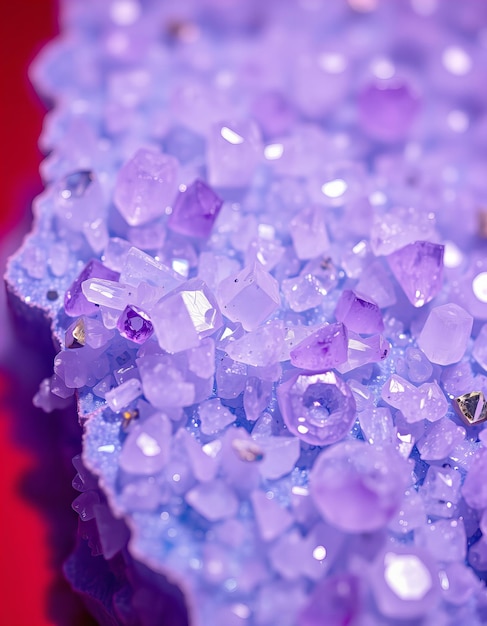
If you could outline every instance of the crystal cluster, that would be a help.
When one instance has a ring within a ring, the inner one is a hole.
[[[35,227],[9,265],[6,281],[13,296],[46,312],[58,347],[51,377],[43,381],[34,402],[50,411],[75,396],[84,433],[82,463],[76,459],[78,497],[73,505],[93,553],[112,561],[119,552],[131,569],[123,586],[101,595],[92,586],[87,593],[103,600],[106,624],[178,624],[154,580],[143,592],[133,583],[143,570],[181,587],[190,626],[482,625],[487,621],[487,430],[487,263],[486,259],[487,9],[483,2],[336,0],[323,2],[283,0],[62,1],[61,36],[42,51],[31,70],[38,91],[54,104],[42,132],[44,193],[35,201]]]

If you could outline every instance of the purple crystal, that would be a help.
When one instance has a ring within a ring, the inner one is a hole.
[[[145,396],[152,405],[158,408],[166,409],[169,407],[181,407],[188,406],[194,403],[195,399],[195,388],[194,384],[186,380],[186,373],[182,370],[182,365],[169,355],[155,355],[140,357],[137,362]]]
[[[309,336],[292,349],[290,354],[291,358],[291,363],[296,367],[314,372],[321,372],[333,368],[347,360],[348,345],[346,328],[340,323],[325,326]]]
[[[198,413],[201,423],[201,430],[204,434],[211,435],[216,434],[235,421],[235,417],[227,408],[222,405],[220,400],[216,398],[201,403],[199,407]]]
[[[384,325],[381,313],[378,305],[358,295],[350,290],[344,290],[337,304],[335,311],[335,316],[338,321],[343,323],[348,329],[357,333],[370,334],[381,333],[384,329]]]
[[[65,347],[68,349],[75,349],[87,345],[95,349],[105,346],[114,336],[114,332],[106,328],[100,320],[84,316],[82,316],[70,325],[66,331],[65,336]]]
[[[386,142],[395,142],[405,138],[419,111],[419,103],[418,96],[411,87],[405,81],[395,78],[377,80],[364,88],[359,95],[358,102],[360,121],[362,127],[368,134],[376,139]]]
[[[333,370],[319,374],[303,373],[294,375],[285,382],[280,384],[277,389],[277,395],[280,409],[285,422],[291,433],[306,442],[315,445],[326,445],[337,442],[345,436],[350,430],[355,418],[356,410],[355,400],[349,387]]]
[[[93,259],[88,262],[79,275],[67,290],[65,296],[64,304],[65,312],[72,317],[77,317],[81,315],[91,315],[97,311],[97,306],[87,300],[82,290],[82,285],[84,281],[94,278],[113,281],[117,281],[119,277],[118,273],[104,266],[98,259]]]
[[[416,307],[421,307],[432,300],[441,290],[443,278],[443,264],[444,246],[424,241],[418,241],[409,244],[387,256],[387,260],[393,274],[411,303]]]
[[[361,613],[361,602],[360,583],[358,578],[349,574],[337,574],[318,583],[310,596],[305,609],[299,614],[298,626],[343,626],[347,624],[352,624]]]
[[[454,519],[455,520],[438,520],[415,531],[415,543],[420,547],[425,549],[436,559],[443,562],[462,562],[466,559],[467,540],[463,521]]]
[[[323,254],[329,247],[329,243],[325,220],[325,210],[323,206],[315,205],[303,210],[291,220],[290,226],[290,230],[296,254],[299,259],[312,259]]]
[[[217,521],[232,517],[237,513],[238,507],[238,501],[232,490],[221,480],[216,480],[209,483],[201,483],[186,493],[186,499],[187,503],[203,516],[211,521]]]
[[[418,338],[418,345],[430,361],[442,365],[448,365],[460,361],[465,353],[472,329],[473,323],[472,316],[456,304],[451,303],[436,307],[432,309]],[[444,341],[447,336],[448,340]]]
[[[455,511],[455,506],[458,502],[460,498],[461,475],[459,471],[449,466],[441,467],[430,466],[420,491],[424,499],[426,512],[430,515],[447,518],[452,517]]]
[[[283,280],[281,285],[282,291],[290,307],[293,311],[300,312],[305,311],[320,305],[327,292],[322,283],[316,277],[311,274],[308,274]]]
[[[162,414],[156,414],[141,423],[136,423],[124,442],[119,461],[121,469],[131,474],[144,475],[154,475],[161,471],[168,462],[171,442],[171,426],[167,417]]]
[[[280,536],[292,523],[293,519],[290,513],[279,505],[274,499],[270,499],[261,491],[255,491],[251,496],[251,500],[255,514],[257,523],[261,537],[266,542],[271,541]]]
[[[122,313],[117,323],[117,327],[121,335],[122,336],[138,344],[142,344],[153,335],[153,326],[148,314],[138,307],[134,305],[128,305]]]
[[[128,224],[132,226],[142,225],[164,215],[167,206],[173,202],[177,191],[178,163],[174,157],[151,150],[141,148],[122,168],[118,175],[114,195],[114,203]]]
[[[105,399],[108,405],[114,412],[118,413],[127,407],[127,406],[141,395],[142,389],[140,381],[136,378],[131,378],[109,391],[105,395]]]
[[[258,262],[252,266],[245,268],[240,272],[225,279],[220,284],[217,293],[222,312],[226,317],[235,322],[240,322],[245,330],[250,331],[254,330],[274,312],[280,304],[279,287],[277,282]]]
[[[343,374],[353,370],[364,365],[383,361],[388,355],[391,349],[389,342],[381,335],[373,335],[365,338],[350,331],[348,333],[348,345],[347,358],[345,362],[336,366],[336,369]]]
[[[223,202],[207,184],[201,180],[197,179],[184,191],[180,192],[174,204],[173,209],[168,221],[168,226],[174,231],[187,236],[201,238],[206,238],[210,236],[215,221],[218,216]]]
[[[279,361],[280,356],[284,343],[284,331],[283,324],[280,320],[275,322],[270,322],[259,327],[255,330],[245,334],[240,338],[228,343],[226,350],[227,354],[234,360],[248,365],[265,367],[273,364]]]
[[[246,418],[250,421],[254,421],[258,419],[261,414],[268,406],[271,400],[272,396],[273,385],[271,381],[263,380],[257,377],[250,377],[246,380],[244,392],[243,402]]]
[[[211,335],[222,326],[222,320],[219,308],[213,295],[204,282],[199,279],[191,279],[159,301],[152,311],[152,322],[159,344],[164,350],[174,353],[198,346],[201,338]]]
[[[447,417],[445,417],[432,425],[417,443],[421,458],[427,461],[441,460],[452,454],[453,449],[465,439],[465,429],[457,425]]]
[[[409,380],[414,383],[421,383],[429,379],[433,372],[433,368],[430,362],[421,350],[410,347],[408,347],[405,354]]]
[[[400,505],[404,488],[408,479],[405,469],[406,462],[391,448],[377,448],[357,440],[349,440],[334,445],[322,452],[316,460],[311,472],[310,479],[311,494],[316,506],[326,521],[340,529],[350,533],[372,532],[381,528],[393,517]]]
[[[429,553],[411,546],[400,546],[392,544],[384,547],[375,560],[374,569],[370,578],[375,599],[381,613],[385,616],[392,619],[419,619],[426,615],[437,602],[440,590],[437,570]]]
[[[290,473],[294,468],[297,460],[300,454],[300,444],[299,439],[292,437],[271,437],[260,439],[256,434],[254,437],[256,441],[263,450],[264,456],[259,465],[259,473],[266,479],[275,480]]]
[[[446,413],[448,409],[446,398],[436,382],[430,383],[425,383],[418,388],[413,385],[398,375],[394,374],[386,382],[382,389],[381,396],[387,403],[401,411],[407,422],[412,423],[425,419],[432,421],[436,421],[442,418]]]

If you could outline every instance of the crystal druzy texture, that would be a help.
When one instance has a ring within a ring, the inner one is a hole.
[[[81,544],[65,570],[108,624],[182,626],[171,609],[185,601],[191,626],[476,626],[487,623],[487,432],[485,428],[487,385],[487,87],[487,4],[481,1],[386,0],[63,0],[60,7],[61,36],[42,51],[30,72],[39,93],[53,104],[42,133],[44,193],[35,201],[33,229],[6,272],[9,290],[22,304],[41,309],[50,321],[58,349],[52,377],[43,381],[34,402],[50,411],[75,395],[84,432],[82,461],[75,459]],[[122,558],[128,569],[126,579],[104,573]],[[168,602],[167,581],[179,586],[183,596]],[[107,560],[88,561],[89,549]]]

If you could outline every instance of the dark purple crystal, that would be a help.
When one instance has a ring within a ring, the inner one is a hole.
[[[106,267],[97,259],[91,259],[87,264],[66,292],[64,302],[65,312],[72,317],[77,317],[83,315],[91,315],[97,311],[97,306],[87,300],[82,291],[82,283],[89,279],[95,278],[114,281],[118,280],[119,274]]]
[[[136,343],[141,344],[145,342],[154,333],[153,325],[148,315],[141,309],[134,305],[128,305],[122,313],[117,323],[117,327],[122,336]]]
[[[179,193],[168,221],[168,226],[174,231],[187,236],[201,238],[207,238],[211,233],[215,221],[220,211],[223,201],[206,183],[198,179],[185,190]]]

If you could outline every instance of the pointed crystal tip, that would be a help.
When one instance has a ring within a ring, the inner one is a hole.
[[[454,398],[453,405],[456,412],[463,421],[468,425],[475,425],[482,422],[487,421],[487,404],[483,392],[479,391],[475,391],[470,393],[464,394],[458,397]]]

